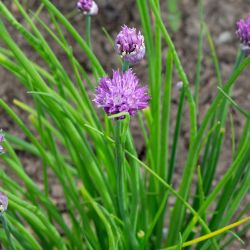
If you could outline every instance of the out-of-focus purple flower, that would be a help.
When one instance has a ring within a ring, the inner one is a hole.
[[[240,42],[244,45],[249,47],[250,45],[250,12],[246,20],[242,19],[237,22],[236,27],[236,33],[239,38]]]
[[[4,140],[4,133],[3,135],[2,130],[0,130],[0,143],[2,143]],[[4,149],[2,145],[0,144],[0,154],[4,152]]]
[[[2,193],[0,191],[0,214],[4,213],[7,209],[8,205],[8,197]]]
[[[96,1],[90,0],[79,0],[77,3],[77,8],[83,12],[83,14],[88,15],[96,15],[98,12],[98,7],[96,3],[94,2]]]
[[[120,54],[124,59],[126,61],[132,64],[135,64],[142,60],[145,54],[145,50],[144,37],[139,30],[138,34],[135,28],[129,28],[125,25],[124,25],[118,35],[117,35],[115,47],[118,54]]]
[[[103,77],[100,81],[99,85],[96,90],[95,98],[93,101],[96,103],[98,107],[102,107],[108,115],[116,114],[122,112],[128,112],[132,116],[134,116],[138,110],[141,110],[147,107],[150,98],[148,94],[148,87],[143,87],[139,84],[139,80],[133,72],[132,69],[130,69],[123,73],[119,71],[113,71],[113,77],[111,78],[107,77]],[[120,117],[121,120],[125,117]]]

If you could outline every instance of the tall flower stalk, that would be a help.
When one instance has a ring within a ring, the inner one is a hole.
[[[219,62],[208,28],[204,29],[209,46],[220,88],[216,96],[200,118],[198,127],[196,111],[200,102],[195,102],[181,61],[161,17],[162,13],[158,1],[136,0],[146,42],[140,31],[123,25],[115,42],[115,47],[123,62],[122,69],[114,71],[110,76],[102,78],[96,91],[95,103],[107,113],[104,123],[96,113],[82,79],[91,85],[96,83],[87,73],[71,46],[63,36],[71,36],[84,53],[95,75],[104,76],[105,72],[100,62],[89,46],[91,26],[83,21],[77,25],[86,32],[83,39],[68,19],[48,0],[42,0],[44,10],[48,15],[30,15],[22,5],[21,0],[14,0],[18,11],[13,12],[0,0],[0,64],[18,79],[35,100],[35,104],[31,106],[15,99],[14,104],[27,113],[28,120],[24,121],[0,98],[0,106],[23,132],[23,136],[19,137],[6,133],[7,140],[0,134],[0,158],[13,174],[14,179],[0,167],[0,181],[12,201],[7,213],[4,198],[0,208],[2,214],[0,225],[0,242],[4,249],[13,249],[12,244],[19,250],[38,250],[51,248],[60,250],[75,249],[79,250],[92,249],[178,249],[188,247],[195,249],[226,249],[235,237],[225,233],[234,227],[250,221],[249,217],[243,219],[249,210],[249,205],[242,202],[249,190],[250,176],[249,113],[245,112],[231,97],[231,92],[236,81],[250,63],[250,57],[245,58],[242,51],[226,83],[222,84]],[[46,169],[55,177],[63,194],[59,194],[63,207],[57,201],[47,181],[41,186],[33,180],[15,150],[22,152],[43,163],[44,179],[48,178]],[[238,138],[238,126],[232,126],[232,157],[226,161],[230,164],[218,182],[215,175],[218,171],[225,138],[230,134],[226,125],[231,105],[245,117],[245,124]],[[133,119],[138,110],[146,108],[149,100],[147,88],[141,86],[131,67],[143,59],[146,48],[147,54],[147,66],[144,72],[149,78],[152,100],[150,107]],[[139,118],[140,131],[135,131],[143,135],[143,151],[137,153],[129,127],[129,120]],[[177,74],[182,82],[181,91],[176,115],[171,116],[172,104],[173,74]],[[240,43],[248,48],[249,18],[238,23],[237,32]],[[92,0],[79,0],[78,7],[90,22],[95,5]],[[16,43],[16,36],[25,38],[27,47],[32,49],[43,62],[38,64],[29,58],[29,53]],[[57,53],[59,47],[72,69],[69,74]],[[180,181],[173,183],[173,178],[176,168],[183,173]],[[183,140],[181,130],[190,120],[190,129]],[[244,237],[248,224],[237,232],[238,237]],[[44,36],[44,31],[53,37],[53,50],[48,36]],[[184,114],[186,104],[190,105],[190,113]],[[169,45],[165,62],[165,44]],[[184,140],[185,152],[179,151]],[[51,22],[42,19],[49,15]],[[191,191],[196,188],[197,192],[193,196]],[[174,135],[168,130],[174,128]],[[161,70],[164,64],[167,70]],[[206,216],[210,211],[212,216]]]
[[[134,233],[132,229],[132,227],[128,214],[127,208],[126,189],[125,185],[126,181],[125,176],[125,165],[124,142],[126,137],[126,133],[124,130],[124,120],[117,120],[119,121],[114,121],[114,125],[115,147],[116,166],[117,182],[117,196],[119,211],[120,218],[121,218],[124,224],[126,235],[127,233],[127,238],[130,248],[134,250],[138,249],[138,245],[135,234]]]
[[[90,15],[86,15],[85,18],[85,25],[86,37],[86,41],[90,49],[92,49],[91,34],[91,17]]]
[[[99,14],[98,13],[98,7],[94,0],[79,0],[77,3],[77,7],[85,16],[85,27],[86,37],[86,41],[90,49],[92,47],[91,40],[91,16]]]
[[[125,72],[129,69],[129,62],[128,61],[124,61],[122,65],[122,71]]]
[[[92,51],[91,32],[91,19],[93,15],[97,15],[98,13],[98,5],[92,0],[78,0],[77,4],[77,8],[85,15],[85,30],[86,42],[90,50]],[[95,68],[93,66],[93,73],[97,78],[97,73]]]
[[[124,72],[113,71],[113,78],[106,77],[102,78],[98,87],[97,86],[96,95],[94,101],[98,107],[102,107],[109,116],[113,119],[114,125],[115,149],[116,174],[117,178],[117,199],[119,215],[123,222],[130,247],[130,249],[137,249],[138,244],[136,238],[131,222],[128,215],[128,210],[126,204],[126,177],[124,164],[125,158],[124,150],[125,146],[124,145],[127,133],[129,123],[125,123],[129,116],[134,116],[138,111],[147,107],[149,99],[147,88],[139,85],[139,80],[133,72],[131,68]]]
[[[114,127],[115,147],[116,166],[117,184],[117,197],[119,209],[120,216],[122,219],[126,219],[126,204],[125,185],[124,162],[124,156],[125,158],[124,149],[124,139],[122,138],[123,120],[119,120],[114,122]]]

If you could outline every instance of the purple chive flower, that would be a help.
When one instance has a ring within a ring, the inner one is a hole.
[[[148,106],[149,99],[148,91],[147,87],[143,87],[139,84],[139,80],[133,72],[132,69],[130,69],[123,73],[119,71],[113,71],[113,77],[111,78],[107,77],[103,77],[100,81],[99,85],[96,90],[96,93],[94,101],[98,107],[102,107],[108,115],[116,114],[122,112],[128,112],[132,116],[134,116],[138,110],[142,110]],[[121,120],[125,117],[120,117]]]
[[[0,129],[0,143],[2,143],[4,140],[4,135]],[[4,152],[4,149],[2,145],[0,144],[0,154]]]
[[[138,34],[135,28],[129,28],[125,25],[124,25],[118,35],[117,35],[115,48],[118,54],[120,54],[124,59],[126,61],[132,64],[135,64],[142,60],[145,54],[145,49],[144,38],[140,31],[139,30]]]
[[[88,15],[96,15],[98,12],[98,7],[96,3],[94,2],[96,1],[90,0],[79,0],[77,3],[77,8],[83,12],[83,14]]]
[[[249,12],[247,19],[245,20],[242,19],[237,22],[236,25],[236,33],[239,38],[240,42],[244,45],[248,47],[250,47],[250,14]]]
[[[8,205],[8,197],[2,193],[0,191],[0,215],[4,213],[7,209]]]

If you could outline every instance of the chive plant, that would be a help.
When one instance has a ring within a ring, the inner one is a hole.
[[[250,112],[244,110],[232,99],[231,94],[239,76],[247,69],[250,62],[248,54],[250,43],[249,36],[250,18],[238,22],[236,33],[242,45],[227,81],[222,83],[219,62],[210,32],[205,22],[203,4],[200,0],[200,31],[198,43],[195,89],[194,93],[174,45],[161,17],[160,1],[154,0],[136,0],[137,7],[141,22],[141,32],[124,25],[114,42],[114,52],[122,57],[122,65],[118,65],[111,78],[107,75],[91,46],[91,16],[97,14],[98,8],[94,1],[79,0],[77,6],[86,16],[86,37],[82,37],[55,5],[50,0],[41,0],[39,11],[34,13],[26,11],[25,6],[20,0],[13,0],[24,22],[20,22],[4,3],[0,1],[0,40],[3,45],[0,49],[0,65],[8,72],[14,75],[33,98],[33,107],[16,99],[13,103],[29,117],[28,122],[23,121],[7,103],[0,99],[0,106],[25,134],[25,140],[3,131],[0,136],[0,156],[4,164],[15,174],[19,181],[14,180],[0,168],[0,241],[5,249],[31,250],[52,249],[64,250],[71,249],[167,249],[226,249],[233,241],[241,239],[250,227],[249,201],[243,203],[250,187]],[[199,113],[199,101],[201,65],[204,39],[207,39],[217,79],[218,92],[202,117]],[[238,141],[232,140],[233,148],[231,161],[225,173],[215,183],[215,174],[220,165],[220,155],[223,150],[228,150],[224,146],[226,123],[231,119],[230,106],[242,115],[244,126]],[[179,187],[173,187],[173,176],[176,170],[176,160],[179,156],[182,121],[184,106],[188,105],[189,127],[189,147],[181,172]],[[17,150],[29,154],[39,160],[43,178],[43,189],[27,174]],[[177,113],[173,137],[169,133],[171,114],[172,75],[175,69],[181,81]],[[48,181],[48,170],[53,172],[63,191],[67,217],[63,216],[50,193],[51,187]],[[139,121],[146,149],[144,159],[139,158],[130,128],[131,119]],[[10,25],[29,44],[43,61],[43,66],[30,59],[16,42],[9,30]],[[72,37],[88,60],[96,80],[92,80],[75,56],[74,49],[67,40],[65,33]],[[71,66],[72,75],[68,73],[45,37],[45,33],[49,34],[66,56],[67,63]],[[148,66],[145,73],[148,77],[148,84],[144,87],[140,85],[141,80],[134,73],[133,66],[145,57]],[[50,15],[50,24],[40,16],[41,8]],[[87,91],[88,86],[96,87],[94,101]],[[168,46],[167,55],[162,52],[164,46]],[[96,107],[104,108],[98,114]],[[174,198],[175,204],[171,205],[170,198]],[[191,187],[195,187],[195,195],[191,192]],[[240,226],[238,231],[231,231]]]

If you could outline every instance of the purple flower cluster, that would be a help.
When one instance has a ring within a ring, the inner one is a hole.
[[[2,193],[0,191],[0,215],[6,211],[8,206],[8,197]]]
[[[0,143],[2,143],[4,140],[4,135],[0,129]],[[2,145],[0,144],[0,154],[4,152],[4,149]]]
[[[79,0],[77,3],[77,8],[83,12],[83,14],[88,15],[96,15],[98,12],[98,7],[96,3],[92,0]]]
[[[129,28],[125,25],[124,25],[118,35],[117,35],[115,47],[118,54],[119,54],[123,57],[125,61],[127,61],[132,64],[138,63],[138,62],[142,60],[145,54],[145,49],[144,38],[140,31],[139,30],[138,34],[135,28]]]
[[[236,33],[240,40],[243,45],[250,47],[250,14],[249,12],[247,19],[245,20],[242,19],[237,22],[236,27]]]
[[[147,87],[140,86],[139,81],[135,74],[133,73],[132,69],[122,73],[118,71],[113,71],[113,77],[111,78],[107,77],[103,77],[100,81],[99,85],[96,90],[96,93],[94,101],[98,107],[102,107],[108,115],[116,114],[122,112],[128,112],[132,116],[134,116],[138,110],[142,110],[148,106],[149,96]],[[121,119],[125,117],[121,117]]]

